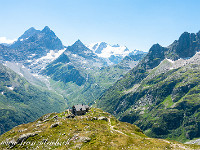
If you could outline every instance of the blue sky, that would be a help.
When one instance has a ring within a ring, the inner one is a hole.
[[[24,0],[0,0],[1,7],[0,12],[0,17],[1,21],[0,26],[0,37],[6,37],[9,39],[16,39],[28,29],[34,27],[41,30],[46,25],[50,27],[62,41],[64,45],[71,45],[79,38],[83,43],[88,44],[101,41],[104,41],[110,44],[126,45],[130,49],[138,49],[146,51],[154,44],[158,43],[163,46],[167,46],[177,39],[185,31],[197,33],[200,29],[200,8],[199,10],[200,0],[36,0],[32,1]]]

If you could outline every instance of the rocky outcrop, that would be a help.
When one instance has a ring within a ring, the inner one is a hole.
[[[17,145],[18,144],[25,141],[30,137],[33,137],[39,134],[35,133],[27,133],[22,135],[17,139],[16,143],[17,141]]]
[[[60,124],[61,123],[57,122],[53,124],[49,127],[52,128],[59,126]]]
[[[99,117],[98,116],[98,120],[103,120],[108,121],[108,118],[103,116]]]

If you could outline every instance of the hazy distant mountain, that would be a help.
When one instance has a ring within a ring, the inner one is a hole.
[[[129,55],[129,56],[131,55],[144,54],[145,52],[137,50],[133,50],[133,51],[130,50],[125,46],[114,45],[112,46],[104,42],[99,42],[97,43],[91,44],[88,46],[87,47],[93,51],[98,56],[107,60],[108,64],[118,64],[124,57]]]

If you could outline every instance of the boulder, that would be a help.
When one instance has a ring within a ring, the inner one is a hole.
[[[27,133],[22,135],[17,139],[16,143],[17,141],[17,145],[18,144],[25,141],[30,137],[33,137],[39,134],[35,133]]]
[[[52,128],[59,126],[59,122],[52,124],[51,127]]]
[[[103,116],[99,117],[98,116],[98,120],[103,120],[108,121],[108,118],[107,118]]]
[[[86,143],[91,141],[91,138],[87,137],[79,137],[79,140],[76,142],[82,142]]]
[[[74,118],[76,116],[73,114],[71,114],[66,117],[67,118]]]

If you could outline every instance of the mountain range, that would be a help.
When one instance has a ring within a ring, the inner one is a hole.
[[[76,103],[94,103],[98,96],[129,70],[136,65],[145,54],[146,53],[136,56],[127,56],[124,61],[118,64],[109,66],[105,59],[97,56],[92,50],[87,47],[78,39],[72,46],[63,46],[62,42],[50,28],[47,26],[42,30],[37,30],[33,27],[24,32],[14,43],[7,46],[0,44],[0,59],[2,71],[2,83],[1,106],[1,112],[6,114],[1,117],[1,134],[9,130],[16,125],[33,121],[42,115],[51,111],[62,111],[66,108],[71,106]],[[5,77],[3,76],[8,74],[10,78]],[[16,91],[16,83],[19,91]],[[21,102],[17,102],[19,98]],[[7,94],[7,91],[12,94]],[[12,83],[10,86],[10,79]],[[8,89],[12,87],[13,89]]]
[[[200,109],[199,97],[200,55],[199,51],[200,47],[200,32],[196,33],[197,34],[185,32],[176,40],[170,45],[166,47],[156,44],[151,47],[148,53],[137,50],[130,50],[124,46],[114,45],[112,46],[104,42],[87,45],[78,40],[72,46],[64,46],[61,41],[51,29],[46,26],[43,30],[29,29],[12,44],[7,46],[0,45],[1,78],[0,111],[2,115],[0,122],[1,128],[1,134],[20,124],[35,120],[40,116],[53,111],[60,112],[74,104],[83,103],[98,107],[110,113],[116,117],[121,121],[134,124],[141,128],[147,136],[155,138],[162,138],[176,140],[180,142],[184,142],[200,137],[200,117],[199,113]]]

